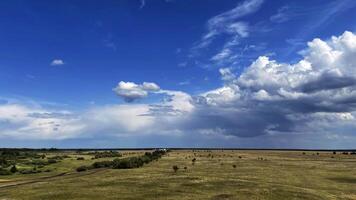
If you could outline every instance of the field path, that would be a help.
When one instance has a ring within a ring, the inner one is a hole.
[[[0,185],[0,189],[8,188],[13,187],[24,185],[32,184],[35,183],[44,182],[48,181],[55,180],[58,178],[64,178],[62,177],[69,178],[73,178],[85,176],[95,174],[99,172],[102,172],[108,170],[104,168],[100,168],[102,169],[94,169],[87,172],[66,172],[50,176],[42,177],[34,179],[26,180],[19,180],[6,182],[5,184]]]

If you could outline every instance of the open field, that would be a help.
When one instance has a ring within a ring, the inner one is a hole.
[[[168,153],[158,160],[152,161],[140,168],[124,169],[98,168],[76,173],[78,167],[84,165],[90,165],[95,162],[105,160],[114,160],[110,157],[100,158],[92,160],[93,155],[83,152],[46,152],[46,157],[52,157],[58,155],[68,155],[59,162],[43,166],[42,169],[52,169],[45,172],[30,174],[22,174],[18,172],[14,174],[0,176],[0,200],[22,199],[134,199],[261,199],[356,199],[356,155],[327,152],[276,151],[204,150],[176,150]],[[128,157],[144,155],[144,151],[123,152],[121,159]],[[179,169],[175,172],[172,167],[176,165]],[[84,160],[77,160],[77,157],[84,157]],[[21,168],[30,167],[25,165]],[[195,162],[191,161],[195,158]]]

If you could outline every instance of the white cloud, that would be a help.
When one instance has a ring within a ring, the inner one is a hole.
[[[232,53],[233,52],[229,49],[223,49],[222,51],[212,57],[211,60],[216,61],[221,61],[227,59]]]
[[[148,94],[148,92],[152,92],[157,91],[160,89],[158,85],[154,83],[146,82],[145,82],[142,84],[136,84],[132,82],[128,82],[120,81],[116,87],[113,90],[117,95],[121,97],[127,102],[133,102],[134,100],[141,99],[147,96]]]
[[[190,80],[185,80],[187,81],[182,81],[177,84],[181,86],[187,85],[190,85],[191,84]]]
[[[276,14],[271,16],[270,19],[273,22],[278,23],[282,23],[288,21],[290,18],[292,13],[290,13],[291,11],[290,12],[290,7],[288,6],[284,6],[280,8],[279,8]]]
[[[194,96],[184,92],[160,89],[158,85],[154,83],[146,82],[139,84],[121,81],[113,90],[121,97],[128,101],[145,97],[151,92],[164,96],[163,100],[150,104],[109,105],[91,107],[85,111],[76,114],[65,110],[55,110],[45,109],[40,106],[28,106],[17,103],[6,103],[0,104],[0,137],[62,139],[94,136],[99,137],[123,135],[127,136],[138,135],[163,134],[168,135],[172,133],[183,134],[190,137],[199,137],[199,134],[214,136],[220,135],[225,136],[276,138],[281,137],[319,137],[356,138],[354,131],[356,127],[356,72],[354,63],[356,63],[356,34],[347,31],[341,35],[327,40],[315,39],[308,43],[308,48],[303,51],[303,58],[297,63],[281,63],[266,56],[261,56],[257,59],[239,75],[234,74],[230,68],[223,68],[219,70],[224,84],[220,87]]]
[[[8,103],[0,105],[0,126],[1,132],[0,137],[6,137],[22,139],[35,139],[39,140],[44,139],[61,139],[72,138],[82,134],[82,131],[85,125],[80,123],[78,118],[71,115],[70,111],[63,110],[55,111],[47,110],[37,106],[27,106],[25,105]]]
[[[239,19],[244,16],[251,14],[257,11],[261,6],[264,0],[246,0],[239,4],[234,8],[230,10],[213,17],[207,21],[207,32],[203,36],[201,40],[193,49],[199,48],[203,48],[209,45],[214,39],[216,37],[222,34],[228,34],[233,36],[236,41],[239,37],[244,38],[249,35],[249,26],[247,22],[237,21]]]
[[[223,81],[231,81],[236,78],[236,75],[232,72],[230,68],[221,68],[220,67],[219,72]]]
[[[149,106],[144,104],[132,104],[128,105],[114,105],[100,106],[92,108],[85,113],[82,123],[86,123],[86,131],[93,134],[96,134],[104,132],[114,135],[117,134],[121,135],[126,134],[143,134],[149,132],[151,127],[155,122],[154,117],[145,115],[149,112]]]
[[[63,60],[61,59],[55,59],[51,62],[51,66],[57,66],[64,65],[65,64]]]
[[[157,84],[149,82],[145,82],[142,84],[142,88],[147,91],[158,91],[160,88]]]
[[[139,9],[143,9],[144,8],[146,4],[145,0],[140,0],[140,5]]]

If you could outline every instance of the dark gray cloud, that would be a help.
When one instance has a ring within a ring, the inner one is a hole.
[[[356,79],[355,77],[341,76],[337,76],[336,74],[330,73],[323,73],[315,80],[310,81],[300,86],[301,91],[306,93],[317,92],[323,90],[329,90],[338,89],[346,87],[351,87],[356,85]]]

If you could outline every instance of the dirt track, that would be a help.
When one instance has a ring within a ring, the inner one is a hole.
[[[9,181],[2,185],[0,185],[0,189],[14,187],[22,185],[26,185],[36,183],[49,181],[54,180],[58,178],[72,178],[85,176],[90,175],[107,170],[108,169],[95,169],[85,172],[67,172],[54,175],[50,176],[42,177],[34,179],[26,180]]]

